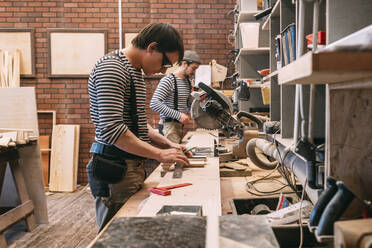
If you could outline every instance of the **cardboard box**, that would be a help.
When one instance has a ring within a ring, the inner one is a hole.
[[[225,80],[227,73],[227,69],[226,67],[219,64],[214,60],[212,60],[211,63],[211,81],[212,83],[217,82],[222,82]]]

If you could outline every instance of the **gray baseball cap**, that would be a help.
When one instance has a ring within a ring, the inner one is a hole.
[[[184,56],[182,60],[183,61],[185,61],[193,63],[201,64],[201,61],[199,56],[195,51],[187,50],[184,52]]]

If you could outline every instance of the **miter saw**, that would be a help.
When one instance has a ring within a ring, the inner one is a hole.
[[[199,87],[205,92],[193,92],[194,99],[191,106],[191,116],[198,126],[207,129],[221,129],[227,138],[235,134],[241,137],[244,131],[248,129],[246,123],[243,118],[247,118],[257,124],[258,129],[262,129],[263,121],[258,117],[246,112],[242,111],[234,115],[232,103],[229,97],[217,90],[211,88],[203,83],[199,83]]]
[[[204,92],[192,92],[194,99],[191,106],[191,116],[192,118],[198,126],[207,129],[220,129],[227,138],[233,135],[237,135],[240,139],[238,146],[235,148],[238,154],[237,154],[233,154],[238,158],[246,158],[245,145],[250,138],[258,137],[258,130],[248,130],[248,123],[252,121],[257,124],[259,130],[262,129],[264,121],[263,117],[256,116],[246,112],[242,111],[234,115],[232,103],[230,99],[226,95],[219,91],[211,88],[203,83],[199,83],[199,86]],[[243,155],[239,155],[240,152]]]

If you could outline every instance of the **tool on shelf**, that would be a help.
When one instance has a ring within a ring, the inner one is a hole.
[[[166,196],[171,194],[170,188],[171,189],[182,187],[189,186],[193,184],[191,183],[182,183],[184,184],[169,185],[171,186],[156,187],[150,188],[150,190],[149,191],[155,194]]]

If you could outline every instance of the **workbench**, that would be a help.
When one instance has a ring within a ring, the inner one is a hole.
[[[203,216],[221,216],[231,215],[232,211],[230,201],[235,198],[251,198],[255,196],[247,192],[245,186],[247,181],[253,180],[267,175],[271,171],[266,171],[254,166],[248,158],[247,161],[252,170],[252,176],[248,177],[226,177],[220,178],[219,173],[219,162],[218,158],[212,157],[208,157],[207,164],[204,168],[198,168],[188,167],[184,169],[182,178],[172,179],[172,172],[168,172],[163,178],[160,175],[161,167],[159,166],[153,171],[145,181],[142,189],[131,197],[110,222],[88,247],[93,247],[97,241],[106,233],[106,240],[109,232],[106,230],[111,226],[113,222],[123,218],[156,216],[156,214],[163,205],[197,205],[202,206],[202,212]],[[149,189],[153,187],[158,187],[177,184],[182,183],[192,183],[192,185],[171,190],[171,195],[166,196],[152,194],[149,198]],[[267,182],[259,185],[260,189],[269,191],[280,187],[273,185],[273,182]],[[246,238],[251,239],[257,234],[249,235],[247,232]],[[266,239],[274,243],[272,247],[276,247],[275,242],[269,237]],[[280,179],[280,175],[276,171],[275,178]],[[112,236],[118,237],[118,234],[113,234],[111,229]],[[218,226],[218,220],[216,220],[216,230]],[[208,242],[208,229],[207,231],[207,244]],[[221,217],[219,217],[221,226]],[[234,243],[233,247],[237,244]]]

